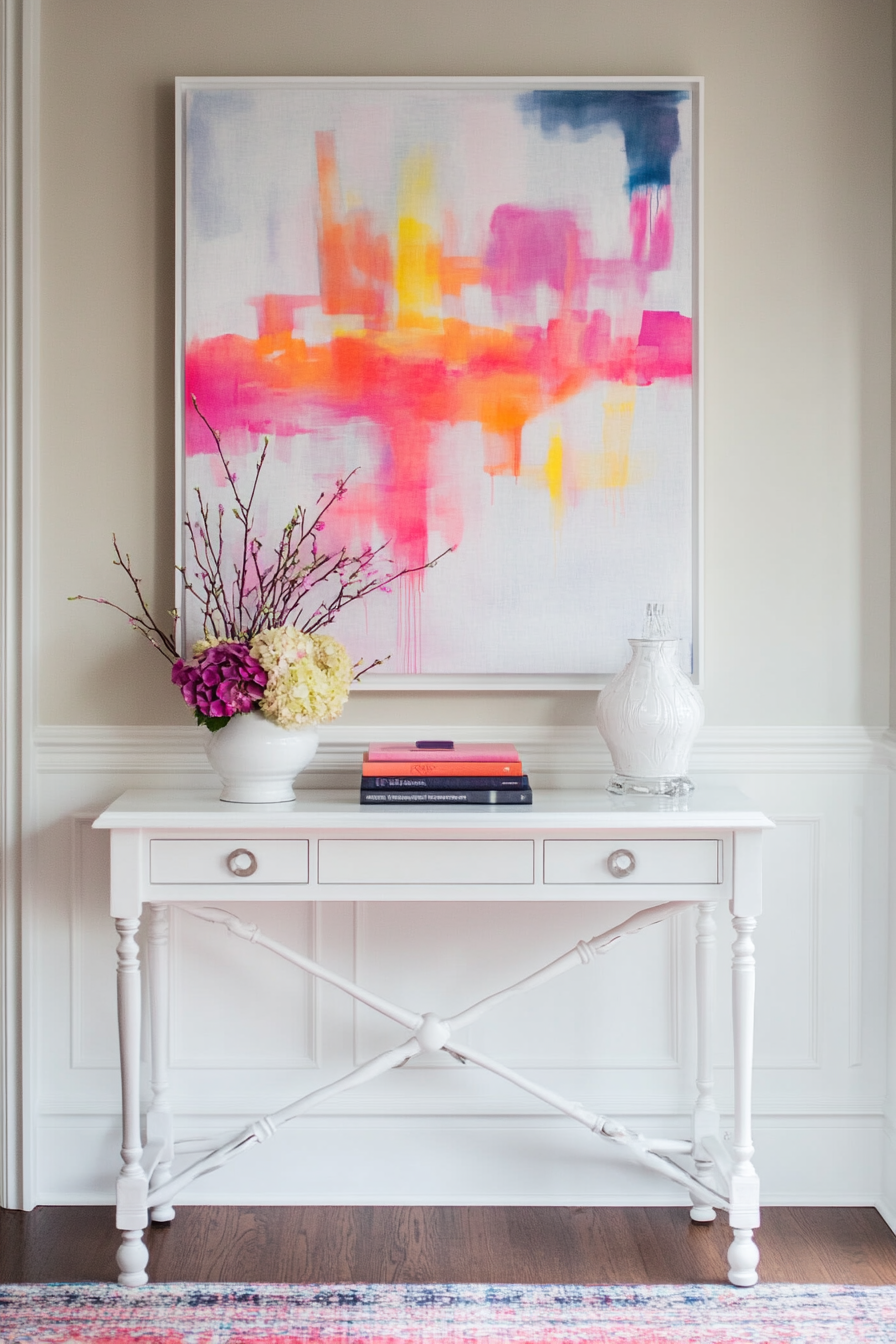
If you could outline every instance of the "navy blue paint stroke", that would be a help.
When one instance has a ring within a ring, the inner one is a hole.
[[[623,133],[629,172],[628,188],[630,193],[642,186],[669,186],[672,159],[681,142],[677,104],[690,96],[686,90],[568,90],[536,89],[519,96],[518,105],[526,120],[539,119],[541,132],[549,138],[557,137],[566,128],[578,140],[587,140],[609,123],[616,123]]]

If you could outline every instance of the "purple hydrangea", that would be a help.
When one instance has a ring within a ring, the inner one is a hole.
[[[193,662],[187,663],[181,658],[172,666],[171,681],[180,687],[184,701],[205,718],[219,719],[231,717],[235,714],[248,712],[262,696],[267,683],[267,674],[256,659],[252,656],[247,645],[237,642],[227,642],[205,649]]]

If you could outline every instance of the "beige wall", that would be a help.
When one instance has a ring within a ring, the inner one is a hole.
[[[173,525],[173,77],[178,74],[701,74],[706,76],[706,552],[706,698],[708,722],[718,724],[872,724],[886,721],[888,692],[891,193],[891,7],[886,0],[528,0],[80,0],[43,0],[41,227],[40,707],[43,723],[176,723],[190,720],[167,683],[167,666],[108,611],[65,601],[75,591],[124,598],[125,590],[110,567],[110,535],[115,529],[162,604],[169,605]],[[366,692],[354,697],[347,713],[354,722],[579,723],[593,718],[593,696],[416,696]]]

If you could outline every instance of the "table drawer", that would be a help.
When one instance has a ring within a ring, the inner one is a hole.
[[[604,884],[617,886],[624,884],[682,884],[715,885],[721,883],[721,857],[719,841],[714,839],[680,839],[634,840],[622,837],[597,840],[546,840],[544,848],[544,884]]]
[[[458,885],[530,885],[534,883],[534,842],[530,840],[331,840],[321,839],[318,852],[318,884],[385,885],[447,884]]]
[[[150,842],[150,882],[155,885],[226,884],[244,888],[253,884],[308,884],[308,840],[244,840],[232,837],[206,840],[171,840],[155,839]],[[228,861],[236,869],[245,868],[245,873],[234,872]]]

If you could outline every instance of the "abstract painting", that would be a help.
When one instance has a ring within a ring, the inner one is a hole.
[[[178,313],[180,509],[189,508],[197,486],[215,506],[227,496],[223,467],[192,398],[218,433],[234,471],[249,473],[267,437],[264,489],[255,502],[256,529],[275,536],[298,501],[310,505],[353,471],[348,488],[327,515],[328,545],[385,546],[395,567],[414,570],[346,611],[333,631],[356,659],[390,658],[368,676],[369,684],[590,685],[623,665],[648,602],[662,602],[692,666],[697,643],[699,81],[351,80],[345,79],[179,79]],[[186,638],[197,637],[186,606]]]

